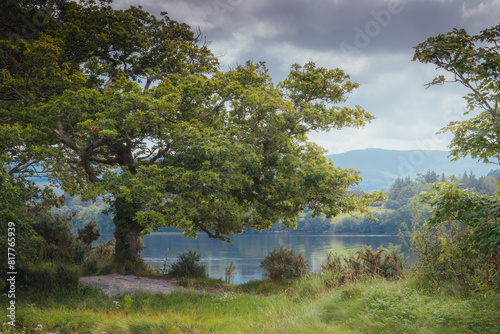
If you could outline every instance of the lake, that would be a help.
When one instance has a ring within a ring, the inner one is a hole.
[[[210,277],[224,279],[225,268],[233,261],[236,267],[234,283],[239,284],[252,280],[259,280],[265,278],[263,269],[259,267],[260,263],[273,249],[278,248],[280,244],[295,251],[295,255],[301,253],[309,262],[309,271],[320,271],[322,263],[326,262],[326,257],[329,252],[346,253],[352,250],[356,250],[365,246],[371,246],[375,251],[379,246],[386,247],[391,243],[396,245],[402,243],[400,237],[396,236],[376,235],[339,235],[317,234],[273,233],[233,235],[231,244],[211,239],[201,233],[197,239],[186,238],[180,233],[154,233],[143,237],[145,248],[141,255],[148,264],[162,267],[166,254],[168,254],[168,263],[176,262],[178,254],[191,250],[202,252],[201,262],[206,265]],[[413,263],[417,258],[403,245],[402,251],[411,258],[409,263]]]

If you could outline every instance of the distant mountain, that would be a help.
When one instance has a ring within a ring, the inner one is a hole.
[[[472,172],[477,176],[484,176],[493,169],[496,169],[496,165],[492,164],[479,163],[470,158],[461,159],[457,161],[450,161],[447,151],[421,150],[413,150],[405,151],[378,149],[362,149],[326,156],[333,161],[335,166],[346,168],[349,167],[359,171],[364,180],[360,185],[361,189],[368,191],[386,189],[393,183],[396,178],[409,176],[414,179],[419,173],[423,174],[430,170],[440,174],[444,173],[447,177],[453,175],[460,175],[466,172]]]

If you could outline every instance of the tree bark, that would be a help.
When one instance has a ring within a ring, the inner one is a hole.
[[[132,264],[141,262],[140,253],[144,248],[144,246],[140,236],[145,227],[139,225],[135,219],[136,214],[139,210],[134,203],[127,202],[122,199],[116,199],[114,204],[115,208],[115,215],[114,220],[115,230],[114,234],[116,242],[115,247],[115,260],[119,263],[130,263]]]

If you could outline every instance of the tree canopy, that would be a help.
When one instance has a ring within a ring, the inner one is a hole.
[[[467,88],[469,92],[465,97],[468,108],[465,115],[471,115],[468,119],[452,122],[440,131],[453,133],[454,137],[450,145],[451,153],[456,159],[470,155],[485,162],[500,163],[500,117],[499,113],[500,91],[499,87],[500,67],[500,25],[482,31],[477,35],[469,35],[465,29],[455,29],[451,32],[432,37],[415,47],[415,54],[414,59],[424,63],[431,63],[451,74],[451,78],[440,75],[427,85],[442,84],[446,82],[458,82]]]
[[[114,213],[117,260],[136,259],[141,249],[140,235],[163,226],[177,227],[190,237],[202,231],[212,238],[228,241],[230,235],[251,228],[261,231],[277,221],[292,227],[299,212],[310,207],[316,215],[334,216],[340,213],[366,209],[366,205],[383,196],[379,194],[354,195],[349,189],[361,180],[355,170],[337,168],[324,156],[325,150],[308,140],[308,132],[364,126],[374,117],[359,106],[350,107],[343,105],[357,86],[343,70],[318,67],[313,63],[293,65],[287,78],[278,84],[273,83],[263,62],[250,62],[222,72],[201,35],[192,31],[188,25],[171,20],[165,12],[159,19],[138,6],[116,11],[108,0],[72,2],[50,1],[37,2],[33,0],[12,4],[19,20],[3,27],[0,48],[2,68],[0,91],[1,145],[4,167],[11,178],[46,176],[70,195],[81,195],[83,200],[105,197]],[[43,11],[48,17],[32,36],[22,36],[22,18]]]

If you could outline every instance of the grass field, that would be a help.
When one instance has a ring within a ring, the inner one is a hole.
[[[125,333],[500,333],[500,301],[498,297],[490,294],[454,295],[453,290],[444,288],[438,293],[426,293],[410,278],[393,281],[374,279],[328,289],[320,276],[311,274],[290,284],[261,281],[254,281],[241,285],[228,285],[216,280],[190,281],[191,291],[173,293],[169,295],[150,295],[142,294],[108,297],[99,290],[80,285],[77,290],[70,292],[59,292],[48,295],[38,292],[27,293],[17,301],[16,319],[17,323],[16,330],[4,324],[1,331],[13,333]],[[4,311],[7,306],[6,296],[2,296],[1,307]],[[209,289],[204,293],[197,292],[203,286]]]

